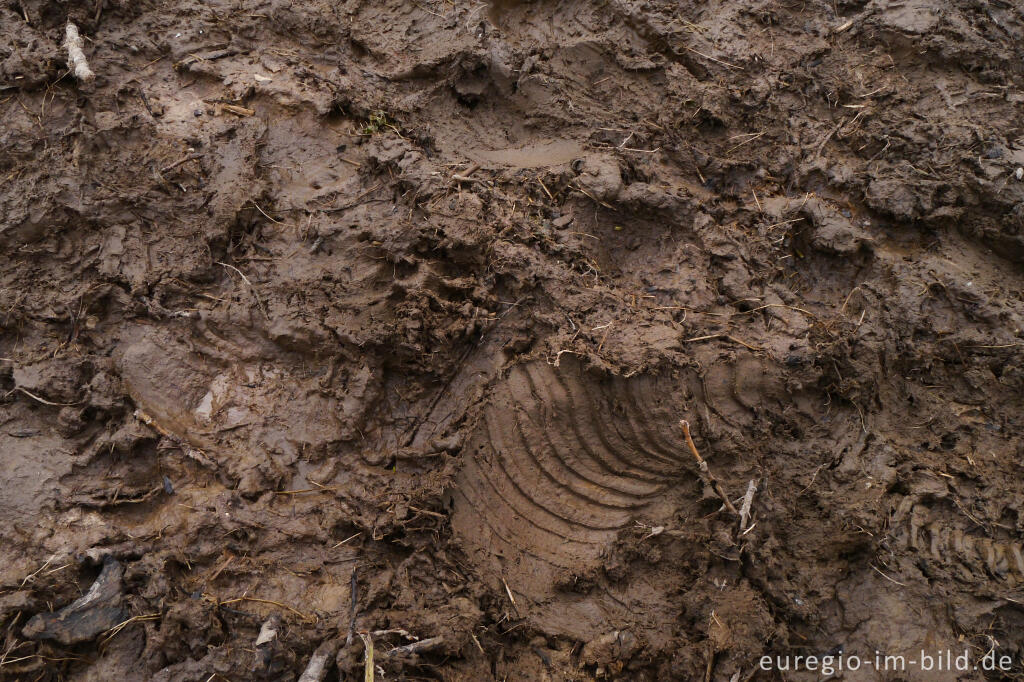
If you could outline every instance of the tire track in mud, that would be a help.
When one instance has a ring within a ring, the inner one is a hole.
[[[554,585],[567,577],[581,575],[599,561],[604,550],[641,515],[655,514],[678,486],[672,486],[686,473],[685,444],[674,440],[670,425],[680,408],[678,393],[659,386],[660,377],[608,378],[584,371],[576,361],[564,361],[559,368],[540,362],[517,366],[494,388],[473,436],[467,445],[465,463],[452,491],[454,528],[477,567],[493,578],[506,580],[532,603],[546,603],[546,613],[554,606],[571,613],[569,603],[580,595],[556,596]],[[623,601],[608,593],[599,598],[602,615],[627,610]]]
[[[904,546],[945,565],[959,565],[969,570],[969,574],[962,577],[969,580],[976,580],[978,574],[1004,581],[1011,585],[1024,584],[1024,547],[1019,543],[1008,541],[1004,542],[970,534],[952,524],[929,519],[926,511],[920,507],[914,507],[904,524],[905,536],[901,538]]]

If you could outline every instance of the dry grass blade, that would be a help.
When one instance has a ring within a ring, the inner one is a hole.
[[[374,682],[374,650],[372,638],[368,633],[360,633],[360,636],[363,641],[365,650],[364,665],[364,682]]]
[[[286,610],[296,615],[306,622],[313,623],[317,622],[317,618],[303,613],[292,607],[277,601],[245,596],[240,597],[222,601],[216,603],[221,606],[235,603],[246,602],[252,602],[273,605]]]
[[[9,395],[15,391],[20,392],[29,397],[43,404],[50,406],[73,406],[81,403],[61,403],[49,401],[36,395],[21,387],[16,387],[5,395]]]
[[[273,218],[268,214],[254,201],[250,200],[250,203],[265,217],[272,222],[276,224],[285,224],[281,221],[277,220]]]
[[[134,616],[127,619],[106,631],[102,636],[102,643],[105,644],[127,626],[135,622],[140,622],[157,620],[161,617],[159,613],[147,614]]]

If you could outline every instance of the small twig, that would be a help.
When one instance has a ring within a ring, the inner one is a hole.
[[[186,156],[171,164],[160,169],[160,173],[166,173],[188,162],[202,158],[203,154],[192,154],[187,156]]]
[[[248,108],[232,104],[222,104],[221,107],[224,110],[241,117],[249,117],[255,115],[255,110]]]
[[[873,3],[868,3],[868,9],[849,19],[835,28],[831,29],[830,33],[834,35],[840,34],[850,29],[860,23],[874,14],[876,9],[870,5]]]
[[[306,668],[299,678],[297,682],[321,682],[325,678],[328,671],[328,666],[331,660],[333,660],[337,652],[338,644],[336,640],[328,640],[321,644],[312,655]]]
[[[738,512],[719,482],[710,471],[706,461],[701,456],[695,445],[691,435],[688,421],[684,419],[679,422],[685,436],[688,445],[691,451],[698,463],[699,468],[707,481],[715,492],[722,500],[727,510],[735,516]]]
[[[743,500],[740,511],[739,531],[743,532],[749,518],[753,500],[757,487],[757,483],[756,479],[752,479],[748,484],[748,488]]]
[[[151,416],[141,409],[136,409],[134,413],[135,418],[175,444],[187,456],[193,459],[203,465],[215,470],[219,468],[217,464],[202,450],[195,448],[187,441],[183,438],[163,427]]]
[[[146,94],[142,88],[137,88],[137,91],[142,102],[147,111],[151,117],[156,118],[157,116],[152,107]]]
[[[453,173],[451,177],[457,182],[473,182],[475,179],[471,177],[476,171],[480,169],[480,165],[473,163],[467,170],[460,174],[458,173]]]
[[[444,636],[437,636],[392,649],[386,653],[388,657],[399,655],[414,654],[424,651],[428,651],[440,647],[444,642]]]
[[[391,629],[387,629],[375,630],[370,633],[372,637],[383,637],[390,634],[397,634],[401,636],[414,641],[418,641],[420,639],[403,628],[393,628]]]

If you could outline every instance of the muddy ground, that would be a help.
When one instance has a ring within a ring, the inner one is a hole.
[[[510,680],[724,680],[821,678],[759,670],[761,655],[912,654],[923,648],[1011,658],[1004,673],[846,672],[843,680],[1024,678],[1024,181],[1024,10],[1013,0],[770,0],[367,1],[8,0],[0,9],[0,679],[22,680],[295,680],[317,652],[326,679],[363,679],[367,632],[377,679]],[[736,508],[753,481],[749,518],[741,525],[701,475],[678,421],[689,420],[697,447]],[[95,81],[69,76],[62,42],[66,20],[78,25]]]

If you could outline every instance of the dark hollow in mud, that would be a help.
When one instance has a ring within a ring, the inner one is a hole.
[[[837,0],[833,2],[612,0],[252,2],[20,0],[0,4],[0,678],[7,680],[359,680],[371,673],[382,680],[820,680],[820,674],[763,670],[762,657],[916,655],[922,650],[1010,661],[1001,671],[858,670],[843,680],[1019,679],[1024,673],[1024,57],[1024,12],[1011,1]],[[67,72],[66,22],[77,25],[94,81]],[[701,472],[678,423],[686,419],[708,468]],[[726,509],[708,473],[739,513]]]

